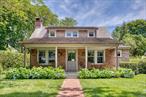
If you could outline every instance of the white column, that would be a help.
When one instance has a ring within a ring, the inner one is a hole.
[[[85,47],[85,68],[87,68],[87,63],[88,59],[87,61],[88,53],[87,47]]]
[[[59,48],[55,47],[55,66],[57,69],[58,60],[57,56],[58,58],[58,50],[57,49]]]

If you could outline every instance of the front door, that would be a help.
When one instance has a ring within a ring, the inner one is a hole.
[[[68,50],[67,53],[67,71],[72,72],[76,71],[76,50]]]

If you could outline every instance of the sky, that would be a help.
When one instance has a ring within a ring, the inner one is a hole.
[[[105,26],[108,28],[109,32],[112,32],[116,26],[120,25],[124,22],[127,22],[138,19],[146,19],[146,0],[44,0],[45,3],[48,7],[50,9],[56,14],[57,14],[60,19],[62,19],[66,17],[70,17],[74,18],[77,22],[78,23],[77,26],[95,26],[99,27],[101,26]]]

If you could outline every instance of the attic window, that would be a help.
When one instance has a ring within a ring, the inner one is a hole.
[[[50,31],[48,34],[49,37],[56,37],[56,32],[54,31]]]
[[[95,37],[95,32],[88,32],[88,37]]]

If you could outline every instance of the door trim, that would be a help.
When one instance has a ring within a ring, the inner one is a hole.
[[[66,59],[65,57],[66,61],[65,63],[66,63],[65,67],[66,67],[65,69],[67,72],[68,68],[67,69],[68,61],[68,51],[71,50],[75,50],[76,58],[76,71],[78,71],[78,49],[76,48],[67,48],[65,49],[66,53],[66,57],[65,55]]]

